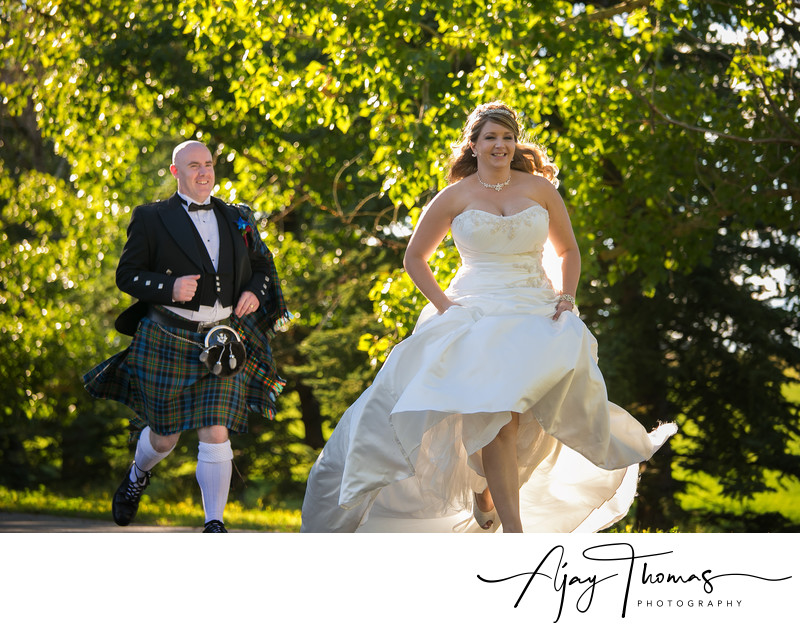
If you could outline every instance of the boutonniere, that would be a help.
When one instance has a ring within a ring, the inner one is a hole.
[[[243,217],[239,217],[237,221],[237,227],[242,235],[244,239],[246,246],[249,247],[249,239],[248,235],[253,232],[252,227]]]

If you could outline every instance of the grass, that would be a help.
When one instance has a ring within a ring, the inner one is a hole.
[[[690,473],[682,472],[676,474],[676,478],[680,476],[692,483],[686,494],[678,494],[678,499],[683,509],[689,512],[700,510],[732,514],[754,514],[777,513],[793,524],[800,524],[800,481],[795,479],[781,480],[776,472],[766,472],[767,486],[775,490],[771,492],[756,493],[752,498],[734,499],[722,495],[722,487],[718,480],[705,473]]]
[[[688,483],[685,493],[677,494],[676,499],[684,510],[690,513],[697,511],[733,515],[761,515],[772,514],[779,515],[792,524],[800,526],[800,479],[783,476],[774,471],[765,471],[766,486],[772,491],[757,493],[752,498],[737,499],[724,496],[718,479],[703,472],[690,472],[674,464],[673,469],[673,477]],[[682,431],[671,441],[678,454],[692,448],[692,435],[700,431],[694,423],[685,421],[681,425]],[[792,383],[784,386],[783,395],[793,406],[800,406],[800,383]],[[786,445],[787,454],[800,455],[800,440],[791,440]],[[797,372],[791,371],[792,376],[797,378]]]
[[[762,493],[749,500],[735,500],[723,497],[719,491],[719,484],[715,479],[704,474],[693,474],[691,490],[679,498],[683,509],[691,513],[698,510],[703,512],[728,513],[732,515],[778,513],[793,523],[800,524],[800,482],[793,481],[773,493]],[[107,493],[81,497],[70,497],[56,494],[42,487],[36,490],[15,491],[0,486],[0,512],[18,512],[110,521],[111,496]],[[263,507],[249,508],[234,500],[226,505],[225,521],[230,530],[264,532],[299,532],[301,516],[300,509]],[[136,525],[200,527],[204,518],[202,506],[190,499],[176,502],[152,498],[144,494],[136,519]],[[631,525],[623,522],[609,532],[652,532],[648,530],[634,530]],[[694,528],[674,528],[670,532],[687,532],[696,530],[696,523]]]
[[[0,511],[53,515],[110,521],[111,495],[99,494],[86,497],[67,497],[55,494],[42,487],[36,490],[18,491],[0,487]],[[300,510],[268,507],[246,508],[237,502],[229,502],[226,507],[225,516],[226,526],[233,530],[247,530],[267,532],[298,532],[300,527]],[[135,522],[140,525],[185,526],[200,527],[204,518],[202,506],[190,500],[175,502],[155,500],[144,494]]]
[[[673,468],[673,478],[687,483],[685,492],[676,495],[676,499],[683,510],[691,514],[697,512],[704,513],[748,516],[773,514],[780,515],[788,524],[800,525],[800,480],[768,470],[764,472],[765,483],[769,491],[757,493],[749,498],[736,498],[725,496],[719,479],[704,472],[689,472],[674,463]],[[675,441],[678,453],[691,441],[690,437],[677,437]],[[794,455],[800,454],[800,445],[796,441],[787,445],[787,451]],[[687,423],[685,427],[690,428],[691,424]]]

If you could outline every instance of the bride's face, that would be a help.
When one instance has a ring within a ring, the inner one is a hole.
[[[476,141],[471,144],[473,151],[477,156],[478,164],[482,162],[488,166],[497,168],[509,165],[515,153],[516,142],[513,132],[504,126],[488,120],[483,126]]]

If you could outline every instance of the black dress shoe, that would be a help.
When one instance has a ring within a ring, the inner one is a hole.
[[[142,494],[145,489],[149,484],[151,475],[150,471],[145,471],[142,477],[137,477],[137,482],[135,483],[130,480],[130,470],[135,466],[135,462],[127,471],[124,479],[113,496],[112,507],[112,513],[115,523],[120,526],[125,526],[129,525],[136,515]]]
[[[205,523],[203,533],[226,533],[228,532],[224,525],[222,521],[216,520],[212,520]]]

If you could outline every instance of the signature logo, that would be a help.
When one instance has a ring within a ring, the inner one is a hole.
[[[567,569],[570,562],[566,559],[566,548],[562,545],[553,546],[544,556],[533,571],[523,572],[497,578],[478,575],[480,581],[491,584],[512,581],[520,581],[522,586],[514,605],[514,609],[541,585],[547,590],[552,589],[559,601],[555,623],[560,620],[566,604],[568,590],[575,601],[575,609],[581,613],[587,613],[601,592],[606,597],[620,598],[621,618],[626,617],[632,587],[638,578],[640,585],[681,585],[702,587],[703,593],[710,595],[721,580],[733,578],[773,582],[785,581],[793,577],[770,578],[742,572],[715,573],[712,569],[676,573],[659,571],[655,558],[673,554],[673,550],[638,555],[630,543],[612,543],[588,547],[582,553],[583,558],[615,572],[610,574],[588,573],[582,575],[572,574]],[[624,577],[624,589],[613,590],[609,580],[619,576]]]

